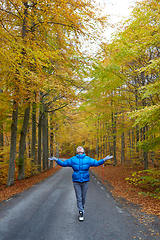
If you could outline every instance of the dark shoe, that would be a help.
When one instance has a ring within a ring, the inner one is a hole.
[[[84,219],[84,215],[82,211],[79,211],[79,221],[83,221]]]

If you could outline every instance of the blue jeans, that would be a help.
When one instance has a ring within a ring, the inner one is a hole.
[[[89,182],[82,182],[84,183],[77,182],[73,182],[74,187],[77,201],[77,204],[78,210],[84,212],[84,208],[86,197],[87,190],[89,185]]]

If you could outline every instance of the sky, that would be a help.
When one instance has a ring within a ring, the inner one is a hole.
[[[104,12],[107,14],[110,14],[110,18],[109,18],[111,23],[114,24],[118,23],[120,20],[128,18],[132,10],[132,6],[135,6],[136,0],[96,0],[99,2],[103,4],[105,4]],[[108,27],[105,33],[105,35],[107,39],[110,39],[111,35],[115,30],[113,29],[114,28]],[[138,0],[138,2],[142,1],[143,0]]]

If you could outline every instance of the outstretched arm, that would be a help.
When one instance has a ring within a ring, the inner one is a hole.
[[[94,167],[99,166],[103,164],[104,164],[104,162],[114,157],[112,156],[108,156],[110,155],[106,156],[105,158],[98,161],[94,159],[91,159],[91,166],[96,166]]]
[[[65,167],[71,166],[70,165],[70,159],[68,159],[64,161],[61,160],[55,157],[50,157],[49,160],[54,161],[56,161],[58,165]]]

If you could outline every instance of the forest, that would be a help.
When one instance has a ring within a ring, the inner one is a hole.
[[[114,155],[108,164],[114,167],[118,165],[127,166],[141,166],[141,170],[133,173],[131,177],[125,179],[134,185],[151,186],[152,191],[144,194],[160,200],[160,61],[160,4],[158,0],[145,0],[137,3],[133,8],[129,18],[119,23],[110,41],[105,40],[103,33],[109,24],[109,17],[95,1],[89,0],[68,1],[64,0],[48,0],[44,1],[36,0],[2,0],[0,4],[0,36],[1,40],[0,53],[0,185],[11,186],[15,184],[17,174],[19,181],[55,167],[54,163],[47,160],[51,155],[60,158],[68,158],[74,155],[77,146],[83,146],[87,155],[98,160],[108,155]]]

